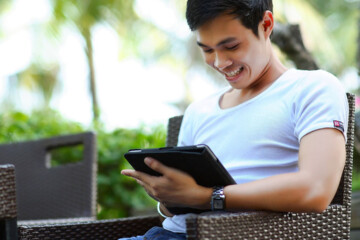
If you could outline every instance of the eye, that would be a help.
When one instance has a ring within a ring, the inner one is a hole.
[[[236,44],[232,46],[226,46],[225,48],[228,50],[234,50],[238,48],[239,44]]]
[[[213,51],[213,49],[209,48],[203,48],[203,50],[202,48],[203,52],[208,53],[212,53]]]

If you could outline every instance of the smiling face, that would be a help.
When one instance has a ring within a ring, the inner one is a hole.
[[[269,39],[273,26],[273,22],[272,13],[268,11],[264,14],[264,19],[260,22],[259,27],[258,36],[255,35],[251,29],[244,27],[240,20],[236,19],[233,15],[225,14],[221,15],[199,27],[196,32],[198,44],[202,50],[206,63],[225,76],[225,77],[232,87],[236,89],[249,89],[261,86],[263,81],[266,82],[270,81],[268,71],[271,68],[272,56],[271,44]]]

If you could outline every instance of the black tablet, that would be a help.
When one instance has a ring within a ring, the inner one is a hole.
[[[234,184],[237,184],[215,155],[207,145],[192,145],[194,146],[170,147],[150,149],[130,149],[124,156],[134,169],[143,172],[156,176],[161,176],[161,174],[149,168],[144,162],[144,157],[152,157],[163,163],[164,165],[178,169],[187,173],[192,176],[198,184],[206,187],[223,186]],[[197,213],[204,212],[202,210],[187,208],[169,208],[169,211],[175,214],[186,213],[190,212]]]

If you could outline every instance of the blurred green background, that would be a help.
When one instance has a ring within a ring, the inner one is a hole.
[[[98,219],[113,218],[142,214],[154,208],[154,202],[134,181],[120,175],[120,170],[128,166],[122,155],[130,148],[161,147],[165,145],[167,118],[181,114],[189,103],[224,86],[223,79],[206,66],[195,44],[194,37],[185,25],[185,0],[32,0],[0,0],[0,143],[6,143],[91,130],[97,132],[98,148]],[[360,95],[359,75],[360,61],[359,46],[360,0],[274,0],[274,11],[276,20],[281,23],[299,24],[305,46],[320,68],[327,70],[338,77],[347,91]],[[354,190],[360,190],[360,174],[359,153],[355,148]],[[291,59],[279,48],[278,53],[288,67],[296,67]],[[65,152],[59,155],[78,155]],[[360,106],[360,100],[357,100],[357,111]]]

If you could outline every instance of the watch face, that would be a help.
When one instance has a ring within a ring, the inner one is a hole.
[[[214,209],[224,209],[223,200],[221,199],[214,199],[213,204]]]

